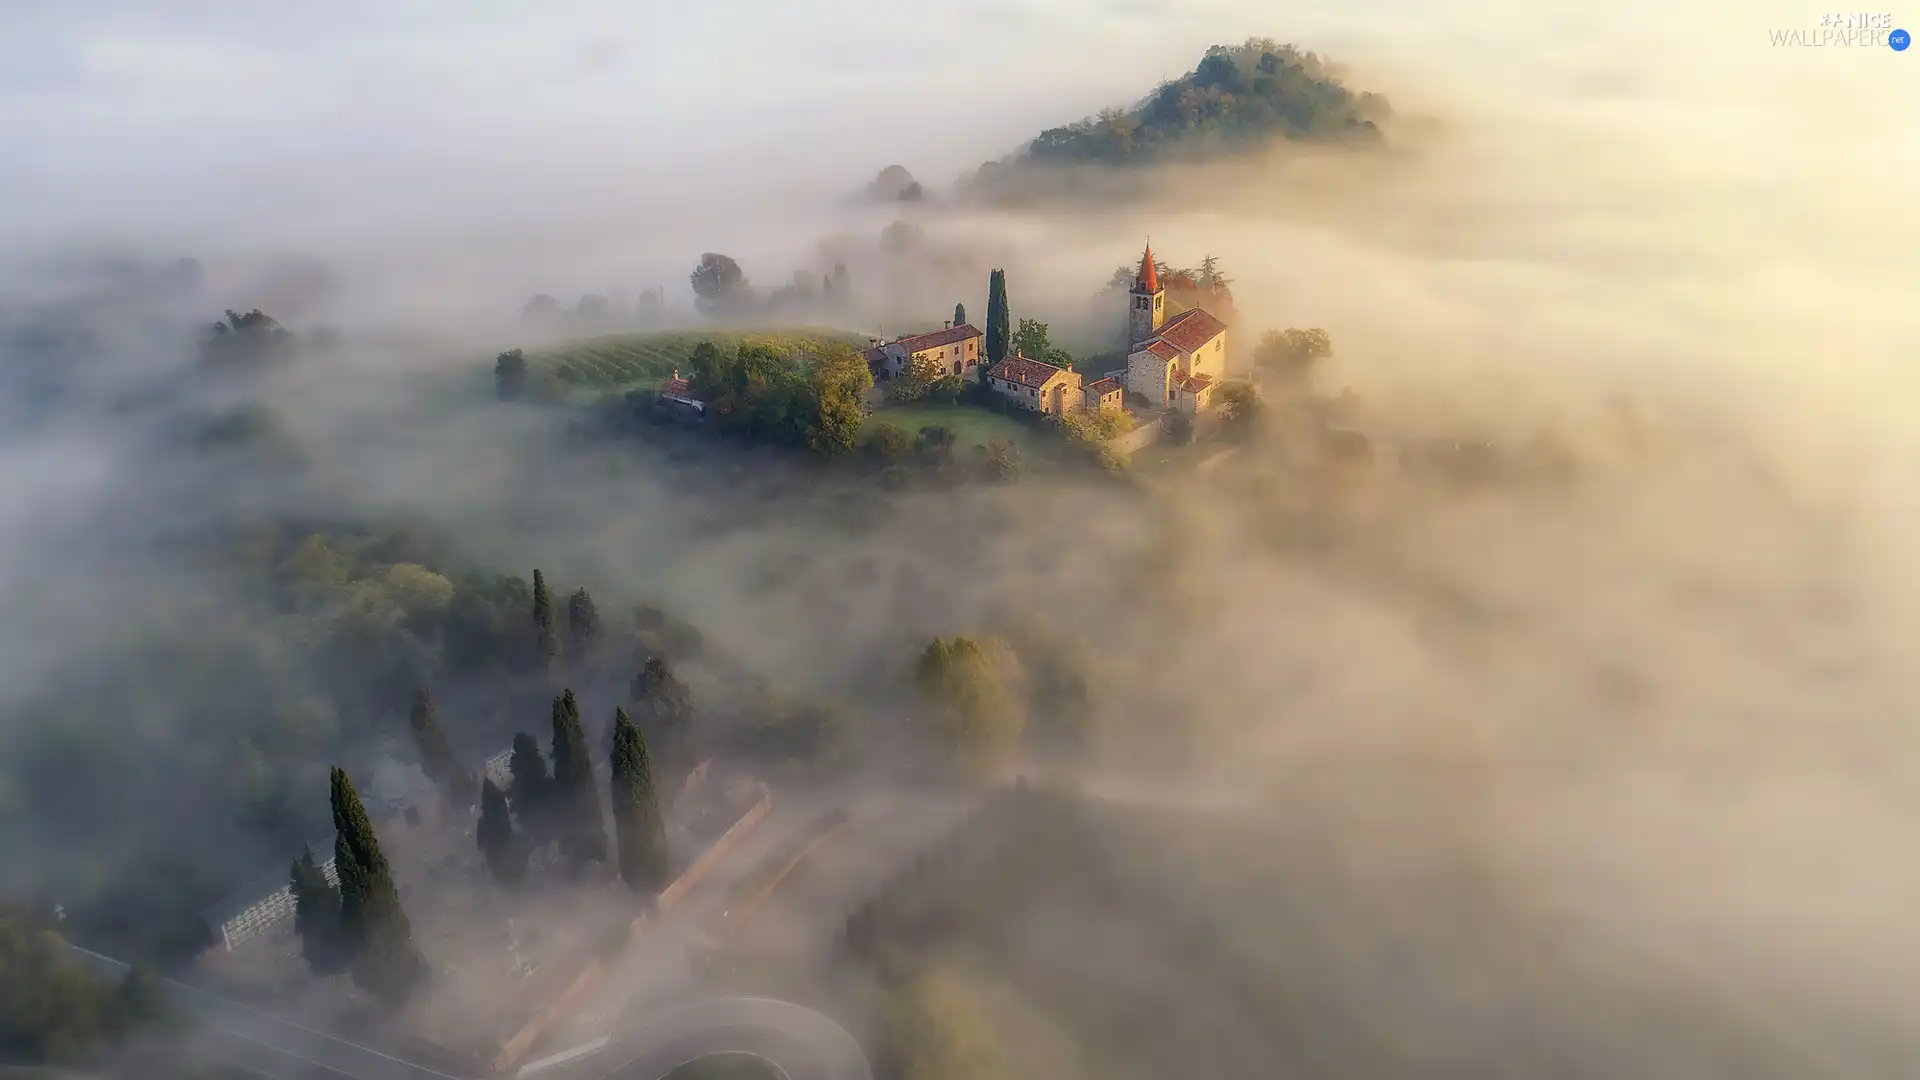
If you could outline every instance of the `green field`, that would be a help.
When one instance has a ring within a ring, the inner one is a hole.
[[[727,350],[744,343],[769,345],[779,349],[800,352],[827,344],[846,345],[860,350],[869,344],[866,336],[824,328],[806,327],[790,329],[759,331],[721,330],[692,330],[621,334],[574,340],[528,351],[527,358],[532,377],[563,390],[616,390],[654,384],[670,376],[675,367],[683,367],[697,344],[710,341]]]
[[[911,406],[884,406],[876,409],[868,419],[861,438],[879,422],[891,422],[898,425],[912,438],[924,426],[941,425],[953,430],[956,436],[956,450],[965,451],[976,445],[985,445],[995,439],[1011,442],[1025,450],[1032,442],[1035,432],[1024,424],[983,408],[961,405],[915,405]]]

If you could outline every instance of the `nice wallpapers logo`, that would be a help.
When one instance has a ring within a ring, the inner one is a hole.
[[[1911,41],[1909,31],[1895,26],[1892,12],[1858,12],[1854,13],[1822,13],[1815,27],[1770,30],[1772,46],[1795,48],[1842,47],[1889,48],[1897,53],[1907,51]]]

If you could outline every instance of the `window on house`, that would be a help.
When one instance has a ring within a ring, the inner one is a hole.
[[[956,359],[952,366],[952,374],[956,375],[960,375],[962,371],[962,363]]]

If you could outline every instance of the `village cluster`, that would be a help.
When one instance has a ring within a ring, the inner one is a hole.
[[[939,330],[874,345],[863,354],[877,385],[931,363],[939,372],[984,385],[1011,407],[1049,415],[1120,407],[1126,394],[1134,395],[1154,409],[1195,413],[1206,409],[1225,376],[1227,324],[1198,307],[1167,317],[1166,298],[1150,246],[1143,254],[1128,296],[1126,365],[1091,379],[1073,369],[1017,353],[990,364],[984,350],[985,333],[970,324],[946,325]]]

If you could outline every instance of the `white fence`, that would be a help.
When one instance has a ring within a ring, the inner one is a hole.
[[[218,927],[225,950],[231,951],[241,944],[265,933],[294,914],[296,904],[290,883],[272,892],[223,921]],[[320,868],[328,883],[338,888],[339,880],[335,860],[330,856]]]

